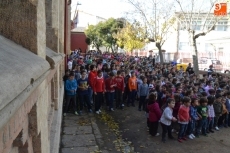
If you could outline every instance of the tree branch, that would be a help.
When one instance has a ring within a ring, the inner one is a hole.
[[[179,0],[177,0],[175,1],[179,4],[181,11],[181,13],[180,11],[179,14],[180,16],[181,14],[182,11],[182,14],[184,16],[185,24],[186,22],[186,26],[187,28],[187,24],[186,20],[187,22],[186,18],[185,14],[186,16],[186,14],[183,9],[181,4]]]
[[[160,41],[160,44],[163,46],[164,43],[167,38],[165,38],[166,36],[169,32],[170,29],[173,25],[172,23],[166,23],[168,25],[167,28],[166,27],[164,31],[161,32],[161,41]],[[174,21],[175,22],[175,21]],[[169,24],[169,25],[168,24]]]
[[[199,33],[194,36],[195,40],[196,39],[201,36],[204,36],[211,31],[212,31],[215,26],[215,24],[212,24],[214,25],[205,32]]]
[[[203,26],[203,31],[205,27],[207,22],[207,18],[210,17],[210,12],[211,12],[214,5],[214,4],[216,1],[214,3],[210,2],[212,3],[210,9],[205,18]],[[210,23],[212,21],[211,19]]]
[[[142,16],[145,20],[149,26],[151,25],[147,18],[146,14],[144,12],[141,8],[136,5],[138,4],[133,4],[135,3],[131,0],[128,0],[128,2],[134,6],[139,12],[140,10],[140,12]],[[153,35],[154,35],[154,31],[153,33],[152,29],[149,29]]]
[[[194,0],[192,0],[192,8],[190,14],[189,27],[190,29],[191,27],[190,28],[192,20],[193,14],[194,4]]]

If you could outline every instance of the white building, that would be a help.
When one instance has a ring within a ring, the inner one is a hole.
[[[89,24],[90,25],[95,25],[102,21],[106,21],[106,19],[92,14],[79,10],[77,10],[76,14],[77,18],[77,26],[79,27],[83,27],[87,28]],[[75,12],[72,12],[72,13],[71,17],[72,15],[72,20],[74,19],[74,15],[72,14],[75,14]]]
[[[77,12],[73,11],[72,10],[71,14],[72,12],[71,17],[72,15],[71,19],[78,24],[74,24],[75,28],[73,26],[73,29],[71,31],[72,33],[77,32],[81,32],[81,33],[88,28],[89,25],[95,25],[99,23],[100,22],[106,21],[106,19],[105,18],[94,15],[80,10],[75,11]],[[97,49],[91,46],[93,45],[90,45],[87,50],[95,50]],[[107,49],[105,47],[101,47],[100,50],[103,51]],[[75,20],[74,17],[74,16],[76,16]]]
[[[217,58],[218,59],[222,61],[230,62],[227,58],[230,55],[230,54],[227,53],[230,51],[229,45],[230,47],[230,19],[226,17],[222,17],[216,24],[216,25],[213,30],[208,33],[204,36],[200,36],[200,37],[196,39],[197,48],[199,53],[199,57]],[[192,59],[192,54],[189,41],[189,35],[188,31],[184,29],[184,24],[178,21],[177,24],[178,30],[174,30],[170,36],[168,38],[162,48],[162,49],[166,50],[166,54],[171,54],[171,56],[168,55],[168,59],[165,60],[173,60],[173,54],[177,52],[178,51],[180,60],[181,59],[185,58],[189,58]],[[196,33],[201,33],[204,27],[204,31],[205,31],[210,28],[213,24],[213,14],[211,14],[209,18],[206,20],[206,15],[208,14],[203,14],[198,17],[194,16],[191,23],[192,23],[191,27],[196,30]],[[224,55],[228,55],[228,56],[224,56]]]

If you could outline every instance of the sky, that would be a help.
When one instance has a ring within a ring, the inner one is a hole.
[[[80,10],[88,13],[93,14],[100,17],[108,19],[109,17],[118,18],[124,16],[125,12],[132,8],[131,7],[131,6],[124,1],[126,0],[72,0],[71,8],[72,6],[71,12],[74,13],[74,10],[75,12],[77,2],[81,3],[79,4],[82,4],[77,6],[77,10]]]

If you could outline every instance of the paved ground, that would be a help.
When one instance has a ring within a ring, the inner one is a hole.
[[[63,153],[84,153],[97,152],[101,151],[103,153],[108,153],[108,151],[106,150],[101,150],[99,147],[105,142],[102,140],[102,136],[100,131],[98,128],[97,124],[95,123],[95,119],[94,114],[86,114],[86,113],[81,116],[77,116],[72,114],[67,114],[67,116],[63,118],[63,124],[62,135],[61,148],[60,152]]]
[[[148,134],[147,130],[146,119],[144,111],[138,111],[136,107],[126,107],[125,110],[117,110],[111,113],[115,120],[115,121],[119,122],[119,128],[123,130],[122,137],[128,139],[126,140],[131,141],[135,152],[144,153],[182,153],[186,152],[187,153],[216,153],[220,152],[225,153],[230,153],[230,128],[225,128],[208,135],[208,137],[201,136],[193,140],[187,140],[186,142],[180,143],[175,140],[169,140],[164,143],[161,142],[161,136],[157,137],[153,137]],[[159,131],[161,134],[161,128],[159,125]],[[176,133],[173,133],[174,137],[177,137]]]
[[[70,114],[63,118],[63,131],[61,149],[60,153],[100,153],[98,152],[107,153],[121,153],[119,152],[128,153],[184,153],[182,152],[191,153],[218,153],[216,152],[229,153],[230,151],[230,128],[225,128],[215,132],[214,134],[209,134],[208,137],[203,137],[197,138],[193,140],[187,140],[186,142],[180,143],[175,140],[169,140],[165,143],[161,143],[161,137],[153,137],[148,135],[146,124],[146,120],[144,111],[137,111],[137,107],[125,107],[124,110],[115,110],[115,112],[109,112],[103,111],[102,115],[90,114],[84,114],[81,116],[77,116]],[[161,128],[159,125],[159,131],[161,134]],[[173,133],[174,137],[176,138],[176,133]]]
[[[114,128],[114,126],[116,127],[115,123],[110,115],[109,115],[104,111],[101,115],[97,115],[92,113],[83,113],[80,117],[73,114],[67,114],[67,116],[63,118],[62,138],[61,145],[60,153],[106,153],[113,152],[111,153],[119,152],[123,152],[130,153],[132,148],[130,147],[131,142],[127,142],[121,138],[121,134],[118,128]],[[100,125],[102,129],[99,130],[98,125]],[[110,128],[110,126],[113,127],[113,129]]]

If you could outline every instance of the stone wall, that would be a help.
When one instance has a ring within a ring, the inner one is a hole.
[[[0,113],[0,153],[57,153],[59,149],[61,119],[63,95],[63,86],[62,77],[64,74],[64,29],[65,1],[61,0],[1,0],[0,3],[0,65],[9,66],[6,59],[11,62],[10,69],[3,67],[0,68],[0,73],[5,75],[0,75],[0,98]],[[22,72],[24,77],[18,77],[16,72]],[[8,92],[11,96],[1,95]],[[18,60],[10,61],[12,57]],[[12,90],[12,82],[15,89]]]
[[[5,1],[0,1],[0,15],[1,19],[0,26],[0,33],[7,38],[8,38],[28,49],[38,55],[44,58],[45,58],[45,47],[44,49],[45,41],[45,35],[44,31],[45,25],[45,6],[44,1],[46,0],[40,0],[32,3],[30,0],[9,0]]]

